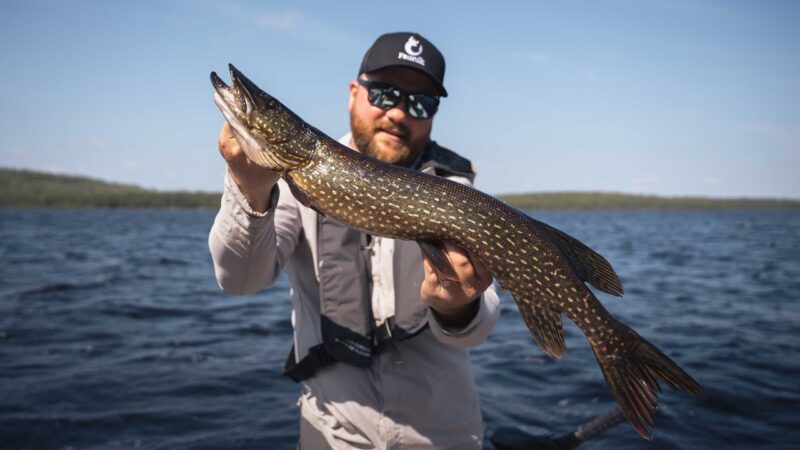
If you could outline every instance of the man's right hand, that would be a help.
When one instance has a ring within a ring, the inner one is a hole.
[[[240,137],[226,121],[219,135],[219,149],[228,166],[228,170],[230,175],[248,202],[253,211],[262,213],[267,211],[270,207],[270,193],[280,177],[279,173],[265,168],[258,165],[248,158],[242,148],[243,145],[247,145],[245,140]]]

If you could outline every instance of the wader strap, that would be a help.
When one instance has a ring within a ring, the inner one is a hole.
[[[427,308],[419,297],[420,286],[424,277],[421,253],[416,243],[408,241],[395,241],[395,251],[393,263],[395,286],[395,316],[387,319],[379,326],[374,325],[371,302],[371,274],[368,236],[346,226],[331,218],[319,215],[317,226],[318,271],[320,287],[320,319],[322,343],[310,348],[308,355],[297,362],[293,345],[282,373],[297,382],[310,378],[318,371],[337,362],[342,362],[359,367],[370,367],[372,356],[384,350],[389,344],[414,337],[427,328]],[[414,166],[416,170],[431,171],[440,176],[461,176],[473,180],[475,173],[470,161],[432,141]]]
[[[321,321],[320,320],[322,342],[333,358],[356,366],[367,367],[371,364],[372,324],[370,258],[366,235],[331,218],[319,215],[318,227],[319,285]]]
[[[308,353],[299,363],[295,358],[295,350],[293,345],[290,351],[283,369],[283,374],[298,383],[313,376],[318,371],[337,362],[337,360],[326,347],[324,342],[310,348]],[[372,350],[373,354],[377,353],[383,350],[392,338],[391,328],[394,322],[389,318],[382,325],[374,330]]]
[[[328,353],[323,344],[319,344],[309,349],[309,354],[298,363],[295,358],[295,350],[293,344],[288,356],[283,370],[283,374],[298,383],[303,380],[307,379],[314,375],[317,371],[336,362],[336,360]]]
[[[284,366],[283,374],[298,383],[315,375],[318,371],[339,361],[329,352],[324,343],[309,348],[308,354],[300,361],[296,361],[295,357],[294,344],[291,348]],[[393,317],[390,317],[380,326],[375,329],[373,333],[373,338],[372,355],[377,354],[383,351],[391,342],[410,338],[421,332],[427,327],[427,323],[412,334],[407,333],[401,329],[402,338],[396,337],[392,330],[395,328],[395,322]]]

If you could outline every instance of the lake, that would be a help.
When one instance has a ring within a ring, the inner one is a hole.
[[[0,449],[105,449],[109,448],[218,449],[295,448],[297,432],[297,385],[280,375],[291,340],[289,285],[285,277],[256,295],[234,298],[221,293],[214,278],[206,239],[216,211],[0,209]],[[800,447],[800,212],[690,211],[684,212],[530,212],[533,216],[575,236],[605,256],[620,274],[626,293],[623,298],[598,295],[608,309],[671,357],[703,386],[706,395],[700,400],[665,388],[655,420],[654,440],[648,444],[626,423],[582,445],[581,449],[682,449],[686,448],[795,449]],[[565,324],[568,353],[561,361],[547,357],[535,346],[508,293],[503,291],[503,315],[488,341],[471,352],[488,435],[499,426],[516,426],[531,432],[563,433],[615,405],[585,338],[572,323]]]

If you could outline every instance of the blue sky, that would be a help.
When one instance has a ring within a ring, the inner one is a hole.
[[[225,72],[229,61],[316,127],[336,138],[347,132],[347,82],[354,77],[364,51],[382,32],[415,30],[433,41],[444,53],[448,63],[445,84],[449,92],[434,123],[434,139],[474,160],[479,170],[477,187],[489,193],[592,190],[669,195],[800,197],[800,2],[759,1],[618,0],[573,2],[359,2],[135,1],[7,2],[0,17],[0,166],[78,174],[161,189],[221,190],[224,164],[215,146],[222,116],[213,104],[209,71]]]

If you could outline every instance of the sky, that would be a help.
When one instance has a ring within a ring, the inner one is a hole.
[[[800,198],[800,2],[655,0],[475,2],[459,1],[390,2],[168,1],[53,1],[4,2],[0,25],[0,166],[88,176],[163,190],[221,191],[225,166],[215,143],[223,118],[213,102],[209,73],[215,70],[228,80],[228,62],[317,128],[337,139],[348,131],[347,83],[354,78],[364,53],[378,35],[386,32],[415,31],[432,41],[446,57],[445,85],[448,92],[433,123],[433,139],[471,159],[478,169],[477,188],[492,194],[552,191],[594,191],[683,196]]]

